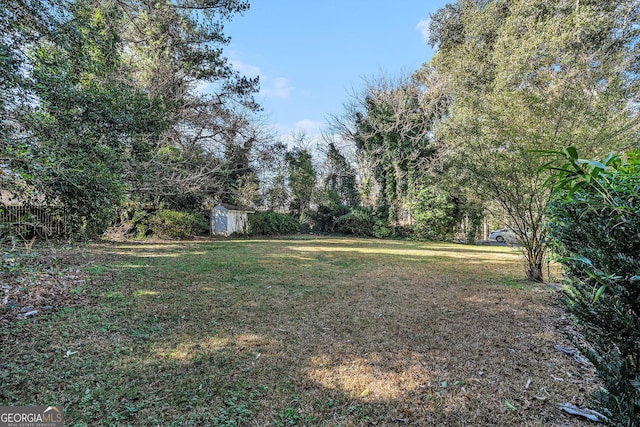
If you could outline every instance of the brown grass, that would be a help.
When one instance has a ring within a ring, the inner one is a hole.
[[[96,304],[20,322],[0,336],[8,366],[8,375],[2,376],[1,404],[65,402],[65,417],[73,422],[94,425],[107,421],[115,425],[316,425],[320,426],[403,425],[496,426],[580,426],[588,423],[558,411],[557,404],[570,403],[584,407],[597,385],[592,373],[553,348],[554,344],[568,345],[561,333],[566,326],[554,292],[543,285],[534,285],[521,281],[521,258],[513,249],[444,244],[329,238],[213,241],[146,245],[94,245],[84,262],[94,274],[93,285],[81,291],[95,296]],[[50,358],[35,355],[37,351],[50,353]],[[67,349],[79,352],[63,358]]]

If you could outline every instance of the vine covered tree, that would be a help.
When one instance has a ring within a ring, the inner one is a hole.
[[[420,184],[422,175],[430,169],[430,164],[438,153],[438,144],[433,138],[434,125],[445,111],[447,101],[440,90],[441,86],[436,75],[428,70],[422,70],[412,76],[395,81],[383,78],[368,83],[363,91],[354,95],[350,103],[346,103],[344,115],[331,117],[331,126],[344,140],[351,141],[355,147],[357,163],[361,179],[361,195],[364,202],[374,205],[390,224],[398,225],[404,208]]]
[[[327,203],[331,206],[344,206],[348,208],[352,208],[359,205],[359,196],[357,188],[356,173],[343,154],[339,151],[334,143],[330,142],[327,147],[327,174],[325,178],[325,188]]]
[[[288,167],[288,179],[291,193],[290,208],[290,213],[301,221],[304,219],[305,212],[310,206],[317,179],[316,171],[313,164],[310,152],[304,148],[294,148],[286,153],[285,157]]]

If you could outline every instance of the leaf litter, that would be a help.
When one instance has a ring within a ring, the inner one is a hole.
[[[5,252],[2,258],[3,267],[0,271],[0,322],[6,324],[31,317],[72,304],[75,304],[87,298],[79,291],[86,285],[89,275],[76,266],[64,265],[67,251],[62,252],[50,247],[45,247],[32,254],[9,254]]]

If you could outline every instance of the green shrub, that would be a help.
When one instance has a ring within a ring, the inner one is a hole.
[[[375,222],[375,218],[370,210],[358,208],[354,208],[348,213],[337,218],[335,222],[335,231],[344,234],[351,234],[361,236],[373,236],[373,229]]]
[[[154,236],[168,238],[186,238],[207,233],[209,229],[209,224],[203,213],[188,212],[160,209],[149,219],[149,228]]]
[[[393,233],[394,237],[398,238],[409,239],[413,239],[415,235],[415,232],[413,224],[409,224],[401,226],[396,226],[393,231]]]
[[[391,228],[386,222],[379,219],[376,219],[374,223],[373,229],[372,233],[373,237],[380,238],[386,238],[392,236],[394,233],[394,229]]]
[[[348,208],[342,205],[328,206],[320,205],[317,210],[310,212],[311,231],[330,233],[335,232],[336,219],[350,212]]]
[[[414,201],[411,205],[412,214],[414,219],[414,223],[413,227],[416,238],[432,240],[448,240],[452,239],[459,226],[462,217],[462,213],[456,200],[451,197],[449,193],[434,186],[429,186],[421,189],[417,194]]]
[[[284,235],[297,233],[300,229],[300,225],[294,218],[289,215],[279,213],[271,211],[260,211],[249,215],[248,219],[249,223],[249,235]]]
[[[142,240],[148,237],[151,233],[149,222],[153,215],[153,214],[144,209],[134,208],[133,211],[127,210],[121,213],[121,222],[128,222],[131,229],[130,234],[134,236],[135,239]]]
[[[610,425],[621,426],[637,426],[640,419],[640,151],[628,153],[626,163],[619,157],[611,156],[602,163],[579,160],[575,149],[569,148],[563,153],[569,162],[564,165],[556,177],[556,194],[550,208],[548,225],[552,248],[566,268],[565,304],[586,344],[580,346],[583,353],[594,364],[605,388],[595,396],[600,412],[606,416]]]

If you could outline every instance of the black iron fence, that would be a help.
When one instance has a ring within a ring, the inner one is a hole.
[[[66,215],[62,208],[47,206],[13,205],[0,205],[0,235],[34,236],[45,237],[60,236],[66,234]]]

